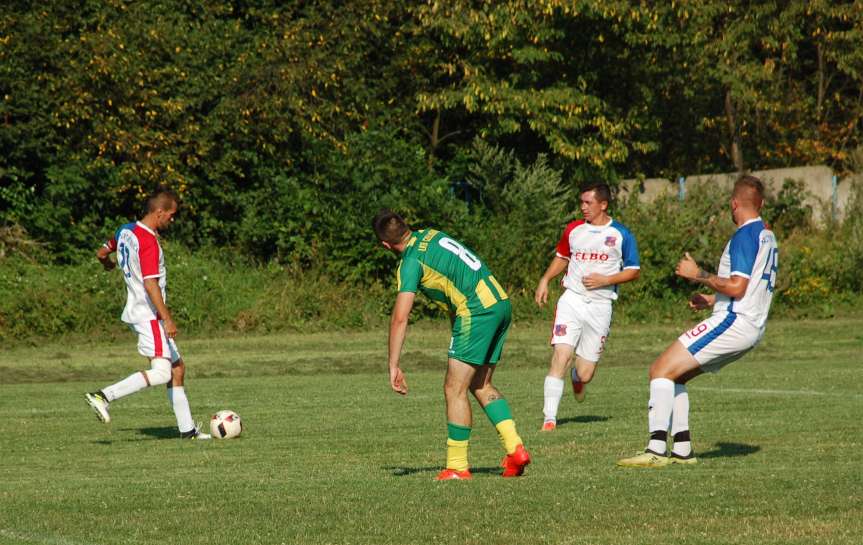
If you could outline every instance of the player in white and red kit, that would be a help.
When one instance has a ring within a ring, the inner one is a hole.
[[[717,372],[726,365],[738,359],[753,348],[762,338],[775,287],[778,264],[778,246],[775,236],[760,217],[764,196],[764,188],[761,181],[751,176],[743,176],[735,182],[730,205],[737,230],[725,246],[716,276],[702,270],[687,252],[677,266],[675,274],[713,289],[714,294],[696,294],[690,300],[689,306],[697,311],[713,306],[712,315],[681,335],[650,366],[650,395],[648,414],[650,436],[646,450],[633,457],[619,460],[618,465],[626,467],[661,467],[671,464],[695,464],[697,460],[692,452],[688,421],[689,401],[686,383],[704,372]],[[672,434],[673,446],[670,456],[666,452],[669,430]]]
[[[175,414],[181,437],[188,438],[209,439],[210,435],[200,432],[193,421],[184,387],[185,366],[174,341],[177,328],[166,305],[166,270],[163,253],[158,240],[158,231],[169,227],[178,209],[178,196],[169,190],[159,190],[148,199],[146,215],[139,221],[121,226],[113,237],[98,250],[97,257],[107,271],[119,266],[124,276],[127,292],[127,301],[121,318],[138,336],[138,352],[150,360],[151,369],[138,372],[99,391],[85,394],[85,398],[100,420],[106,423],[110,422],[109,403],[150,386],[166,384],[169,399]],[[109,255],[117,253],[116,266]]]
[[[611,194],[607,184],[597,183],[583,186],[580,191],[582,220],[574,221],[567,225],[556,248],[556,255],[540,280],[535,293],[535,300],[540,306],[548,300],[548,283],[562,272],[566,271],[562,284],[565,289],[557,304],[551,340],[553,351],[550,367],[544,383],[544,413],[543,432],[556,429],[557,414],[564,387],[564,377],[575,352],[571,375],[573,390],[578,401],[584,401],[586,383],[591,381],[608,335],[612,316],[612,302],[617,299],[618,285],[639,278],[640,266],[636,240],[627,228],[610,217],[607,212]]]

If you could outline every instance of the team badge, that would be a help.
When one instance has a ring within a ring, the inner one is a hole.
[[[611,247],[613,247],[616,243],[616,237],[614,236],[607,236],[605,240],[605,245]]]
[[[567,331],[566,324],[555,324],[554,329],[554,335],[559,337],[560,336],[565,336]]]

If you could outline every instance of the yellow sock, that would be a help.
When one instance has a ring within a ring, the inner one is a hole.
[[[517,433],[514,420],[508,419],[500,422],[495,426],[499,434],[500,439],[505,449],[507,454],[512,454],[518,445],[523,443],[522,439]]]
[[[446,468],[458,471],[464,471],[469,468],[468,457],[468,450],[469,440],[458,441],[460,440],[447,439],[447,461]]]

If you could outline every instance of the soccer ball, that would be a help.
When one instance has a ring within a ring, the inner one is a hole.
[[[211,432],[213,437],[221,439],[229,439],[234,438],[240,435],[243,428],[240,416],[236,413],[230,410],[221,410],[212,416],[210,423]]]

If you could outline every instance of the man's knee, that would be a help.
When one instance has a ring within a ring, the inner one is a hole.
[[[571,346],[563,344],[556,344],[554,347],[550,365],[549,375],[561,378],[565,375],[567,367],[572,357],[573,351]]]
[[[461,383],[456,381],[446,381],[444,384],[444,395],[447,400],[454,399],[464,396],[466,396],[468,389],[467,385]]]
[[[664,353],[652,363],[649,369],[649,377],[651,380],[659,378],[666,378],[674,381],[687,374],[699,369],[699,365],[697,361],[679,341],[675,341]]]
[[[172,378],[172,370],[171,363],[169,360],[162,358],[155,358],[151,360],[151,369],[145,372],[150,386],[154,386],[168,383]]]
[[[579,381],[585,384],[589,383],[594,376],[596,369],[597,362],[588,360],[576,355],[574,363],[574,368]]]

